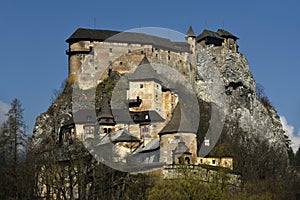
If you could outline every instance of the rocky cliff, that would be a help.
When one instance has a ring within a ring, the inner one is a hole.
[[[244,173],[246,162],[253,172],[259,171],[263,168],[267,169],[257,174],[260,176],[265,176],[267,170],[275,168],[285,168],[288,158],[285,138],[283,129],[278,115],[276,111],[268,101],[257,94],[255,81],[250,71],[248,63],[244,55],[232,51],[222,47],[208,46],[204,47],[197,45],[192,63],[195,68],[196,74],[195,79],[191,82],[199,100],[200,106],[200,124],[198,134],[198,146],[208,152],[212,149],[205,150],[204,137],[211,139],[211,146],[217,145],[212,153],[222,156],[233,156],[235,160],[235,166],[240,173]],[[33,136],[36,142],[45,138],[50,138],[54,143],[57,139],[61,126],[72,117],[72,98],[79,98],[74,102],[82,101],[82,105],[86,105],[83,98],[72,96],[73,89],[74,85],[67,84],[61,94],[53,103],[46,112],[37,117]],[[109,84],[102,85],[99,90],[104,90],[109,91],[113,85],[112,80],[106,80]],[[89,95],[89,91],[84,91],[85,95]]]

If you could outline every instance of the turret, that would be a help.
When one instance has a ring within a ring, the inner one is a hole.
[[[196,40],[195,41],[196,37],[195,34],[193,30],[192,26],[189,26],[189,28],[186,34],[186,38],[185,36],[186,41],[190,46],[190,50],[193,54],[194,53]]]

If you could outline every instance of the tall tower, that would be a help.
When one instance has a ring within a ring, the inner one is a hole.
[[[163,116],[162,103],[162,87],[161,82],[157,73],[153,68],[146,56],[145,56],[133,74],[129,78],[129,88],[127,97],[130,102],[135,102],[139,105],[137,106],[130,107],[130,111],[136,112],[143,111],[155,111],[161,116]]]
[[[98,120],[100,127],[100,135],[101,137],[105,135],[114,131],[114,127],[116,123],[112,114],[109,103],[109,98],[108,98],[106,93],[103,93],[101,99],[100,104],[101,104]]]
[[[190,50],[193,54],[195,50],[196,37],[194,32],[192,26],[189,26],[189,28],[186,34],[186,37],[185,38],[187,43],[190,44]]]

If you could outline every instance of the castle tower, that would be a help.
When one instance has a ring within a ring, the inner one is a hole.
[[[167,165],[172,164],[176,164],[180,163],[179,160],[184,160],[184,161],[188,160],[187,164],[192,164],[196,162],[197,156],[197,147],[196,134],[192,127],[192,126],[186,116],[181,109],[180,103],[178,103],[175,108],[171,119],[169,123],[161,130],[159,134],[160,138],[160,162],[166,163]]]
[[[238,37],[227,31],[222,29],[218,29],[217,33],[222,37],[224,38],[223,46],[224,46],[229,49],[236,53],[238,53],[238,46],[236,41],[239,39]]]
[[[162,106],[162,87],[161,82],[157,73],[153,68],[146,56],[145,56],[135,71],[129,78],[129,88],[127,96],[129,103],[130,111],[136,112],[145,111],[156,111],[160,116],[164,116]]]
[[[195,50],[196,37],[194,32],[192,26],[189,26],[189,28],[186,34],[186,37],[185,38],[187,43],[190,44],[190,50],[193,54]]]
[[[99,114],[98,118],[98,122],[100,126],[100,136],[101,136],[105,135],[114,131],[113,129],[116,123],[112,114],[109,104],[109,98],[108,98],[106,93],[103,93],[101,98],[100,105],[101,105]]]

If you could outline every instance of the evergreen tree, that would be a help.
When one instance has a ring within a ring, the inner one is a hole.
[[[0,129],[1,158],[1,166],[0,171],[1,180],[1,185],[3,188],[0,193],[1,199],[19,199],[19,190],[20,180],[22,180],[20,172],[22,168],[19,164],[21,160],[19,159],[24,157],[26,145],[26,132],[25,134],[26,126],[23,117],[23,112],[24,110],[21,103],[18,99],[14,99],[11,104],[11,107],[7,114],[8,118],[3,124]]]

